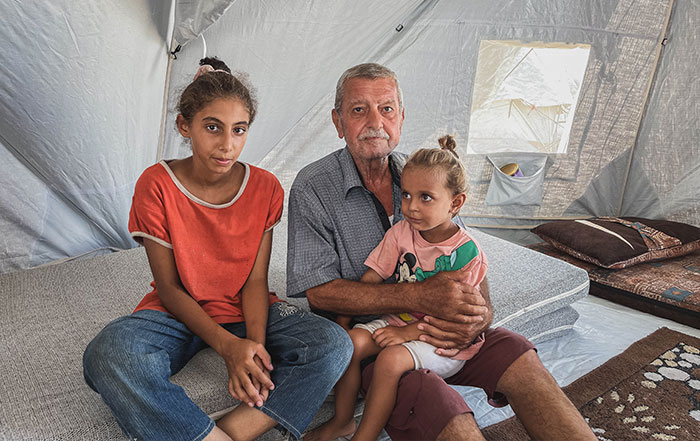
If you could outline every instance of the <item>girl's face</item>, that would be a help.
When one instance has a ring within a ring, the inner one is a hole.
[[[466,198],[464,193],[453,195],[452,191],[447,188],[445,173],[439,169],[430,169],[423,167],[411,167],[403,170],[401,182],[402,192],[402,213],[407,222],[421,233],[424,238],[430,242],[436,242],[444,240],[451,236],[444,237],[447,232],[451,231],[452,217],[458,213]]]
[[[239,99],[232,98],[217,98],[194,115],[191,122],[187,122],[182,115],[178,115],[177,120],[178,129],[183,137],[191,139],[195,168],[205,173],[222,174],[229,172],[241,153],[246,141],[249,125],[249,112]]]

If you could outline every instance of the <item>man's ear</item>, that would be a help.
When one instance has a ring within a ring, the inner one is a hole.
[[[454,216],[458,215],[462,207],[466,201],[466,193],[459,193],[453,197],[451,205],[451,211]]]
[[[189,124],[184,117],[180,114],[179,113],[176,119],[176,123],[178,130],[182,136],[186,138],[190,138],[191,137],[190,132],[190,126]]]
[[[332,112],[332,120],[336,128],[338,136],[340,139],[344,138],[344,133],[343,131],[341,119],[339,113],[335,110],[337,109],[333,109]]]

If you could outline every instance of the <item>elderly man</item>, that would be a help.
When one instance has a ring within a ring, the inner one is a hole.
[[[496,406],[510,405],[534,439],[596,439],[581,416],[540,362],[532,344],[523,337],[502,328],[489,328],[493,316],[487,284],[476,287],[466,284],[460,271],[442,272],[424,281],[411,284],[365,284],[358,281],[366,269],[364,261],[391,225],[401,219],[400,175],[404,156],[393,151],[399,142],[404,116],[401,91],[395,74],[385,66],[369,63],[349,68],[338,81],[332,119],[339,137],[344,139],[347,146],[305,167],[297,176],[290,191],[287,293],[291,296],[306,296],[312,308],[331,318],[338,314],[355,316],[357,321],[366,321],[369,315],[418,311],[426,312],[421,339],[436,346],[439,354],[450,355],[467,346],[484,331],[485,344],[459,373],[445,380],[426,370],[408,372],[400,382],[396,406],[385,428],[392,439],[483,439],[471,411],[463,399],[448,383],[480,387],[487,393],[490,403]],[[370,385],[373,367],[371,363],[363,372],[363,391]]]

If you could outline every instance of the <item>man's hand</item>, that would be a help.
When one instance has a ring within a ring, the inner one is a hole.
[[[490,309],[480,290],[466,282],[471,273],[464,268],[456,271],[441,272],[421,282],[422,294],[421,310],[433,317],[438,317],[455,323],[472,324],[483,322]]]
[[[439,355],[451,357],[455,355],[461,350],[469,346],[481,333],[485,329],[482,322],[476,323],[461,324],[448,321],[429,316],[424,317],[425,323],[419,324],[418,329],[425,333],[420,336],[419,340],[429,343],[437,348],[435,353]]]
[[[485,277],[478,288],[466,283],[467,271],[457,270],[458,271],[440,273],[425,281],[426,289],[432,289],[428,282],[444,274],[447,281],[438,280],[437,287],[446,286],[453,290],[453,292],[440,294],[435,292],[426,291],[425,296],[433,295],[433,303],[438,303],[431,308],[426,308],[425,311],[431,313],[422,319],[426,322],[418,324],[418,329],[425,334],[420,336],[420,340],[431,344],[437,348],[435,352],[439,355],[448,356],[455,356],[460,350],[469,346],[490,324],[493,318],[487,281]],[[451,307],[462,310],[456,314],[444,313],[440,311]],[[457,286],[456,295],[454,290]]]
[[[222,355],[225,361],[229,375],[229,392],[234,398],[246,403],[249,407],[261,406],[267,397],[268,391],[273,389],[274,385],[270,379],[269,372],[273,369],[270,356],[262,344],[246,339],[241,339],[231,335],[232,338],[227,341],[225,349]]]

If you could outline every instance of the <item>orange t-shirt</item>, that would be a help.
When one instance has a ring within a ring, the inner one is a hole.
[[[191,194],[178,180],[164,160],[145,170],[136,183],[129,220],[129,231],[137,241],[147,238],[173,250],[178,274],[185,289],[217,323],[231,323],[244,321],[240,292],[252,270],[263,234],[274,227],[280,220],[283,207],[283,189],[274,175],[262,169],[243,163],[245,170],[244,180],[238,193],[230,202],[218,205],[208,203]],[[144,297],[135,310],[151,309],[168,312],[159,299],[155,282],[151,282],[153,290]],[[270,293],[270,304],[279,300],[274,293]]]

